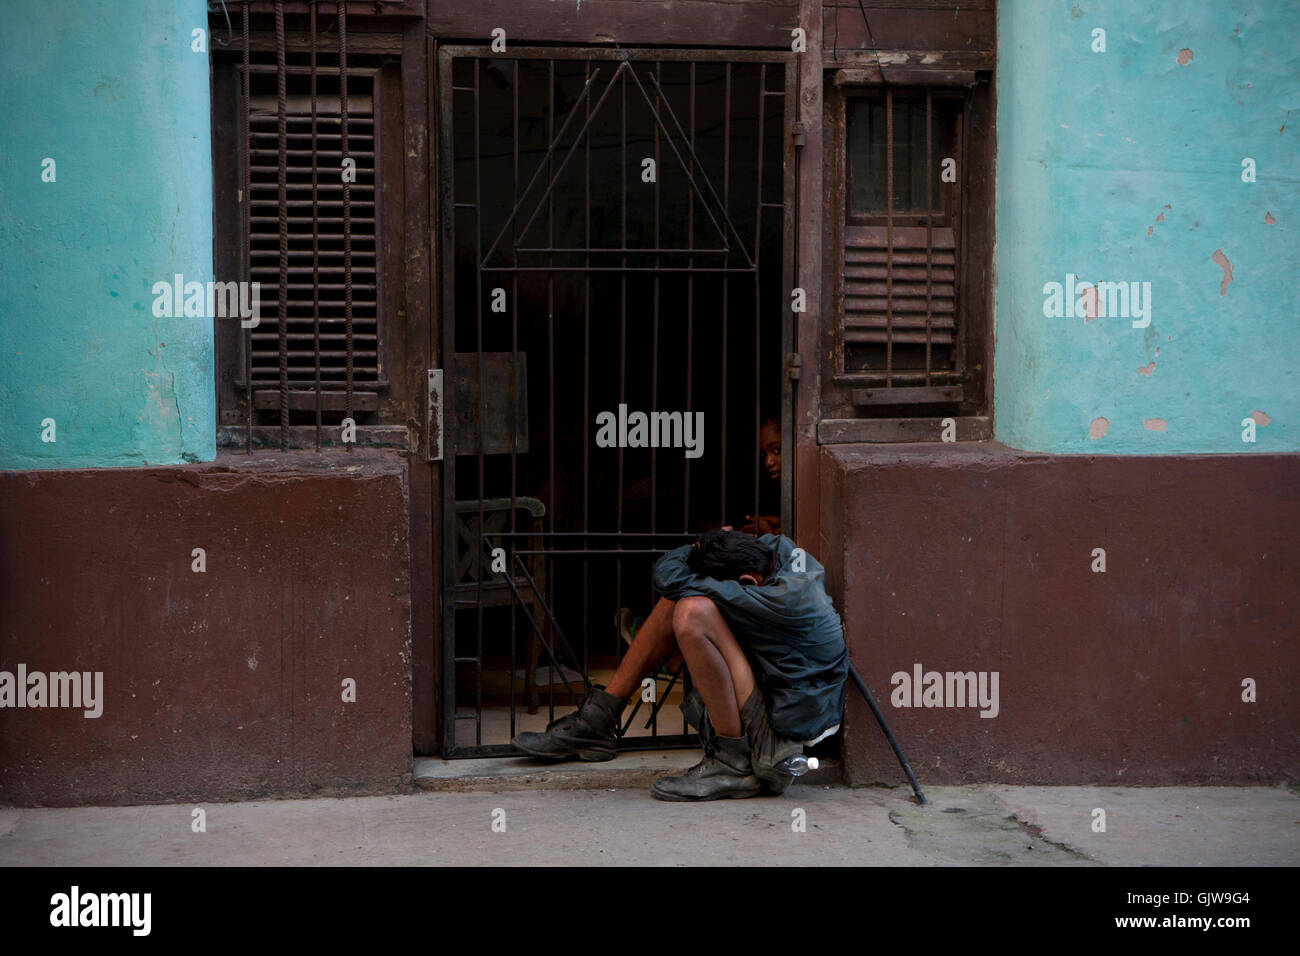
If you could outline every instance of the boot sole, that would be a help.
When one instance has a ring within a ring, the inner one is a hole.
[[[529,756],[558,762],[575,757],[585,762],[604,762],[614,759],[616,752],[611,752],[592,750],[579,750],[556,754],[532,749],[512,741],[513,746],[524,754]]]
[[[652,786],[650,794],[653,798],[668,802],[704,802],[722,799],[737,798],[749,798],[763,795],[762,787],[751,792],[726,792],[700,797],[693,797],[666,793],[655,790]]]

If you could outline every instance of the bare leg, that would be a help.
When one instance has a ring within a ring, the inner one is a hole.
[[[642,679],[651,674],[666,660],[673,655],[677,648],[673,632],[674,613],[676,602],[659,598],[648,617],[637,630],[632,643],[606,689],[607,693],[620,698],[629,698],[640,688]]]
[[[739,712],[755,686],[754,676],[744,653],[730,628],[712,600],[701,596],[689,596],[677,602],[661,598],[641,627],[606,689],[607,693],[620,698],[632,697],[644,679],[679,650],[688,665],[692,679],[707,707],[715,729],[721,736],[738,737],[743,731]]]
[[[735,738],[744,734],[739,710],[755,688],[755,680],[747,659],[729,626],[711,599],[700,596],[688,596],[675,603],[672,616],[672,631],[685,659],[694,683],[704,701],[714,728],[720,736]]]

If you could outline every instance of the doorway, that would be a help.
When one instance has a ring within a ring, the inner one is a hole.
[[[747,51],[639,50],[441,46],[438,51],[438,195],[441,286],[443,587],[439,702],[444,757],[511,754],[510,737],[573,709],[591,683],[606,683],[655,599],[650,574],[658,556],[721,524],[792,533],[793,479],[761,446],[790,448],[791,392],[783,377],[792,339],[793,149],[790,133],[796,74],[790,54]],[[656,674],[624,716],[623,749],[695,745],[676,706],[690,679],[686,672]]]

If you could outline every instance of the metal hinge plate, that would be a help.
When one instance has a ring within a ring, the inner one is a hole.
[[[785,366],[785,373],[787,378],[791,380],[799,380],[801,376],[801,354],[793,352],[787,355]]]
[[[443,457],[443,387],[444,377],[442,368],[427,370],[428,377],[427,398],[427,413],[428,461],[441,461]]]

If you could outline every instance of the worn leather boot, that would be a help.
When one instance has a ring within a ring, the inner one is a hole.
[[[717,735],[713,737],[717,747],[712,753],[706,743],[706,755],[700,763],[679,776],[658,778],[652,786],[650,794],[657,799],[669,801],[698,801],[728,798],[745,798],[759,795],[762,790],[761,782],[752,773],[748,737],[731,738]]]
[[[617,747],[617,734],[622,712],[630,699],[616,697],[599,688],[593,688],[583,700],[578,711],[556,719],[549,724],[544,732],[521,732],[512,739],[512,744],[527,755],[556,760],[575,756],[584,761],[606,761],[615,758]]]

